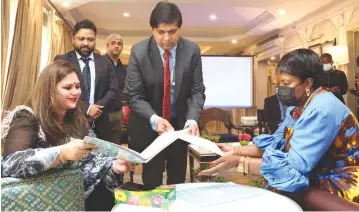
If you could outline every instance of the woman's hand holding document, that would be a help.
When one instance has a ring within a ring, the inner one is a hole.
[[[105,155],[119,158],[130,162],[137,163],[146,163],[149,161],[160,152],[172,143],[179,139],[183,140],[189,143],[200,147],[217,154],[223,156],[224,154],[219,148],[216,144],[206,139],[201,138],[187,133],[191,130],[187,128],[179,131],[168,131],[163,133],[159,136],[141,153],[135,151],[122,146],[111,143],[100,139],[88,137],[83,138],[85,143],[89,143],[96,144],[97,149],[91,152],[100,153]]]
[[[179,139],[183,140],[191,144],[195,145],[212,152],[222,156],[224,155],[224,152],[213,142],[209,140],[196,136],[190,135],[186,133],[183,133],[179,135]]]

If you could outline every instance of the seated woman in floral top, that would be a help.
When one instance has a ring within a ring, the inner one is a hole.
[[[284,56],[279,63],[277,68],[278,80],[278,95],[280,100],[284,105],[289,106],[285,120],[276,132],[272,135],[261,135],[254,138],[254,145],[235,148],[224,145],[219,145],[227,154],[213,162],[214,167],[203,171],[198,175],[209,175],[235,167],[241,172],[257,174],[262,174],[268,182],[268,188],[283,193],[303,191],[313,185],[333,194],[354,202],[359,202],[359,149],[358,122],[350,110],[331,93],[326,91],[319,86],[318,79],[322,70],[322,63],[316,53],[307,49],[298,49]]]
[[[99,201],[95,207],[92,199],[91,203],[86,199],[86,210],[110,210],[114,204],[113,193],[109,192],[118,185],[117,179],[119,174],[129,171],[127,162],[122,160],[104,156],[100,154],[92,154],[90,150],[97,148],[92,144],[85,144],[82,140],[84,136],[89,135],[90,129],[79,102],[81,94],[79,77],[74,66],[66,62],[55,62],[48,65],[40,74],[27,106],[23,105],[17,107],[12,111],[7,113],[2,123],[2,146],[4,158],[1,163],[1,177],[17,177],[19,178],[35,176],[47,170],[56,168],[69,167],[81,169],[84,177],[85,199],[99,192],[102,192],[96,196],[106,196],[106,202]]]

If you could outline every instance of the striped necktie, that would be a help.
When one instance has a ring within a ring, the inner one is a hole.
[[[81,58],[85,64],[84,69],[83,67],[82,75],[84,84],[85,92],[85,101],[88,102],[89,102],[90,98],[91,84],[91,75],[90,71],[89,62],[91,59],[92,58]]]

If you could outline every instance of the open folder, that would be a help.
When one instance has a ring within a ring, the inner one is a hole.
[[[106,141],[96,138],[88,137],[87,135],[84,139],[84,142],[94,144],[98,147],[91,152],[97,153],[101,153],[107,156],[116,157],[130,162],[137,163],[146,163],[149,161],[160,152],[172,143],[179,139],[183,140],[189,143],[200,147],[217,154],[223,156],[224,154],[215,143],[205,139],[187,134],[188,130],[186,128],[185,130],[175,131],[166,132],[159,136],[141,153],[139,153],[131,149]]]

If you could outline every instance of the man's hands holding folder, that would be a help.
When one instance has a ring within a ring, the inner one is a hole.
[[[189,129],[188,134],[196,136],[197,136],[201,135],[199,133],[199,129],[197,124],[191,124],[185,129]]]
[[[165,132],[170,131],[174,131],[174,129],[170,123],[166,119],[162,118],[158,120],[156,127],[157,128],[156,130],[160,136],[162,134]]]
[[[172,125],[168,122],[168,120],[161,118],[162,119],[158,120],[156,127],[156,130],[160,136],[162,134],[165,132],[172,131],[174,131],[174,129]],[[191,124],[187,126],[186,129],[188,129],[188,134],[196,136],[199,136],[199,129],[197,124]]]

